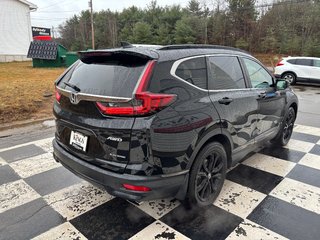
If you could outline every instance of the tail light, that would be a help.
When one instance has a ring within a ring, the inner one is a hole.
[[[285,64],[283,63],[281,59],[277,64],[276,66],[281,66]]]
[[[55,91],[55,97],[58,103],[59,101],[60,103],[61,95],[57,90],[56,88]]]
[[[176,95],[172,94],[163,94],[153,93],[146,91],[149,81],[151,77],[152,71],[156,62],[154,61],[150,61],[147,66],[145,71],[138,86],[133,100],[127,103],[110,103],[96,102],[97,106],[102,113],[107,115],[130,116],[141,116],[148,115],[161,110],[166,107],[170,104],[176,99]]]

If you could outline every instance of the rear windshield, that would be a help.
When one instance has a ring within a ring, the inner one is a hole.
[[[117,61],[113,61],[93,63],[86,63],[79,61],[76,65],[67,72],[58,84],[58,86],[64,89],[72,91],[73,89],[65,84],[63,83],[67,82],[79,88],[81,93],[96,95],[120,97],[126,97],[131,98],[133,92],[138,80],[144,69],[146,62],[130,63],[130,64]]]

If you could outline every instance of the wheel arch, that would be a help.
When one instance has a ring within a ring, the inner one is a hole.
[[[201,139],[195,147],[195,148],[189,160],[188,167],[186,168],[190,170],[194,163],[196,158],[203,148],[208,144],[212,142],[216,141],[222,144],[224,147],[226,151],[227,155],[227,168],[230,168],[232,164],[232,154],[233,146],[232,142],[231,137],[227,131],[223,129],[217,128],[204,135]],[[175,197],[180,200],[184,200],[187,192],[188,190],[189,177],[189,173],[188,173],[185,179],[185,183],[181,188]]]
[[[293,71],[290,70],[286,71],[281,74],[281,78],[283,78],[284,75],[288,73],[289,73],[293,74],[297,79],[297,74]]]
[[[221,143],[224,147],[226,151],[228,168],[232,165],[232,155],[233,145],[230,134],[225,130],[223,129],[215,129],[213,132],[209,133],[200,140],[196,146],[190,158],[189,164],[188,165],[188,169],[192,169],[191,168],[196,158],[200,152],[208,143],[216,141],[217,142]]]
[[[290,104],[289,107],[289,108],[292,107],[293,108],[295,112],[295,116],[297,117],[298,106],[297,103],[294,102]]]

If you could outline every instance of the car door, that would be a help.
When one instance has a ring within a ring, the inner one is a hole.
[[[312,61],[313,63],[312,59],[302,58],[297,58],[295,62],[295,66],[294,68],[296,69],[297,75],[300,81],[302,80],[303,81],[311,78],[312,72],[314,67],[313,66]]]
[[[254,139],[256,135],[257,114],[258,108],[258,104],[256,100],[256,95],[251,90],[247,88],[242,69],[237,56],[216,55],[208,57],[208,85],[210,98],[214,106],[217,110],[220,116],[221,124],[231,135],[235,152],[235,153],[244,149],[249,145],[254,143]]]
[[[310,79],[314,80],[314,82],[320,83],[320,59],[313,59],[313,64],[310,76]]]
[[[242,60],[251,89],[252,92],[258,105],[257,137],[256,138],[257,141],[267,138],[272,138],[278,132],[278,128],[280,125],[286,104],[285,99],[285,91],[277,91],[275,85],[275,81],[272,75],[259,63],[255,60],[243,57]]]

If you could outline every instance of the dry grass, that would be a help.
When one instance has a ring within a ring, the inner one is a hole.
[[[20,120],[45,118],[52,116],[52,105],[54,98],[54,81],[64,70],[64,68],[32,68],[32,62],[13,62],[11,63],[0,63],[0,124]],[[52,94],[52,96],[44,97],[45,94]]]
[[[284,55],[270,54],[253,54],[254,56],[255,57],[261,61],[265,66],[271,67],[275,67],[278,62],[283,56]]]

